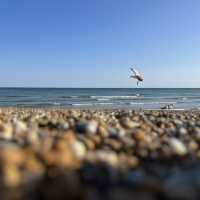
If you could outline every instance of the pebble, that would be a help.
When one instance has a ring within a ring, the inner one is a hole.
[[[77,159],[80,160],[84,159],[86,154],[86,148],[84,144],[82,142],[78,141],[74,141],[71,145],[72,150],[74,153]]]
[[[183,143],[179,140],[175,138],[170,138],[169,141],[169,143],[174,153],[180,156],[182,156],[186,154],[187,154],[187,149]]]
[[[11,140],[13,136],[13,128],[11,124],[7,123],[8,124],[0,124],[0,138],[7,140]]]
[[[179,128],[178,132],[182,135],[187,135],[188,132],[187,131],[185,128],[181,127],[182,128]]]
[[[14,130],[15,134],[21,134],[27,131],[27,125],[23,122],[16,119],[12,120],[14,121],[13,125],[14,123]]]
[[[92,134],[96,134],[98,126],[98,123],[94,121],[89,121],[91,122],[81,122],[77,123],[76,127],[76,131],[79,133],[85,133],[85,134],[87,133]]]
[[[133,136],[136,140],[140,141],[144,141],[146,138],[146,133],[144,131],[140,130],[136,130],[135,132],[134,130],[134,135]]]
[[[182,126],[183,124],[183,122],[182,121],[178,119],[174,119],[173,122],[178,126]],[[164,118],[164,120],[165,120],[165,119]]]
[[[60,127],[58,127],[64,130],[68,130],[70,128],[70,124],[67,122],[62,122],[64,123],[60,123]]]
[[[194,151],[198,150],[199,146],[197,142],[193,141],[191,141],[188,143],[188,147],[189,151],[193,152]]]
[[[141,126],[140,125],[139,123],[133,121],[126,117],[124,117],[121,119],[121,123],[123,127],[130,129],[137,127]]]
[[[16,187],[21,184],[22,180],[22,177],[18,169],[14,166],[10,167],[8,167],[2,172],[4,173],[3,176],[4,183],[6,187],[8,187],[12,188]]]
[[[85,156],[85,160],[91,163],[92,163],[96,164],[101,163],[114,167],[116,167],[118,163],[118,159],[117,154],[111,151],[107,150],[97,150],[99,151],[91,152],[91,151],[87,153],[86,158]]]
[[[100,135],[104,138],[109,136],[109,133],[106,127],[101,125],[100,125],[98,129]]]

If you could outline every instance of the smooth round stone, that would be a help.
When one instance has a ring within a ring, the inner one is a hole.
[[[99,133],[103,138],[108,137],[109,133],[106,127],[104,126],[99,126],[98,131]]]
[[[179,140],[175,138],[170,138],[169,141],[170,146],[175,154],[182,156],[187,154],[187,149],[185,145]]]
[[[15,133],[17,134],[20,133],[18,134],[23,133],[27,131],[27,126],[24,122],[17,120],[15,120],[14,123],[15,129]]]
[[[140,126],[140,124],[135,122],[131,120],[129,120],[131,119],[127,117],[123,117],[120,121],[122,126],[126,128],[130,128],[128,129],[134,128]]]
[[[63,122],[65,123],[61,123],[59,126],[59,128],[64,129],[62,130],[67,130],[71,127],[70,126],[68,122]]]
[[[0,138],[8,140],[11,140],[13,136],[13,128],[12,128],[11,124],[4,124],[6,125],[0,124]]]
[[[86,153],[86,148],[84,144],[82,142],[78,141],[74,141],[71,146],[72,150],[74,153],[77,159],[81,160],[85,157]]]
[[[114,138],[116,139],[124,136],[125,134],[125,132],[124,131],[120,129],[121,130],[118,130],[114,128],[110,127],[108,130],[109,134],[109,137]]]
[[[98,124],[96,121],[91,121],[89,122],[79,122],[76,124],[76,128],[75,128],[78,133],[86,133],[95,134],[97,132]]]
[[[114,151],[106,150],[100,150],[96,151],[92,151],[88,152],[86,156],[86,160],[91,163],[96,163],[96,164],[100,162],[100,163],[104,163],[113,167],[117,167],[118,165],[118,159],[117,155]]]
[[[183,122],[181,120],[177,119],[175,119],[174,122],[176,125],[181,126],[183,125]]]
[[[107,151],[98,151],[96,155],[98,160],[101,161],[105,162],[110,165],[114,167],[116,167],[118,163],[118,158],[116,153],[115,152]]]
[[[197,142],[193,141],[190,141],[188,145],[189,152],[190,151],[194,151],[198,150],[199,146]]]
[[[177,131],[182,135],[187,135],[188,132],[187,129],[186,129],[182,127]]]
[[[195,127],[195,122],[194,121],[190,121],[188,122],[191,127]]]
[[[87,132],[90,133],[95,134],[97,132],[98,124],[96,121],[92,121],[88,123],[87,126]]]
[[[144,141],[146,137],[146,135],[144,131],[142,130],[137,130],[134,134],[135,139],[139,141]]]

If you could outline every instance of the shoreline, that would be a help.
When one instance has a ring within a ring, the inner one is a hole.
[[[137,199],[158,200],[163,198],[167,200],[176,199],[199,199],[200,179],[199,171],[200,163],[200,111],[192,111],[156,110],[144,111],[109,109],[90,109],[34,108],[10,108],[0,108],[0,186],[4,199],[41,199],[57,199],[88,200],[105,198],[109,200],[128,199]]]
[[[165,112],[200,112],[200,109],[198,108],[178,108],[168,109],[154,108],[150,108],[142,109],[144,108],[123,107],[125,106],[118,107],[96,106],[82,106],[78,107],[66,106],[28,106],[22,107],[24,106],[0,106],[0,111],[3,110],[36,110],[55,111],[68,111],[72,110],[83,111],[129,111],[144,112],[148,112],[152,111],[152,112],[156,111]]]

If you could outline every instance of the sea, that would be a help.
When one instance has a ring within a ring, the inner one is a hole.
[[[142,88],[0,88],[0,107],[54,107],[77,108],[114,108],[145,109],[158,109],[169,104],[173,104],[175,109],[200,109],[200,88]]]

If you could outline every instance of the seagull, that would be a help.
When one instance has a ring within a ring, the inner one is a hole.
[[[136,70],[132,68],[129,69],[135,74],[133,75],[132,75],[129,77],[137,80],[137,87],[139,84],[139,82],[143,82],[144,79],[142,75]]]

